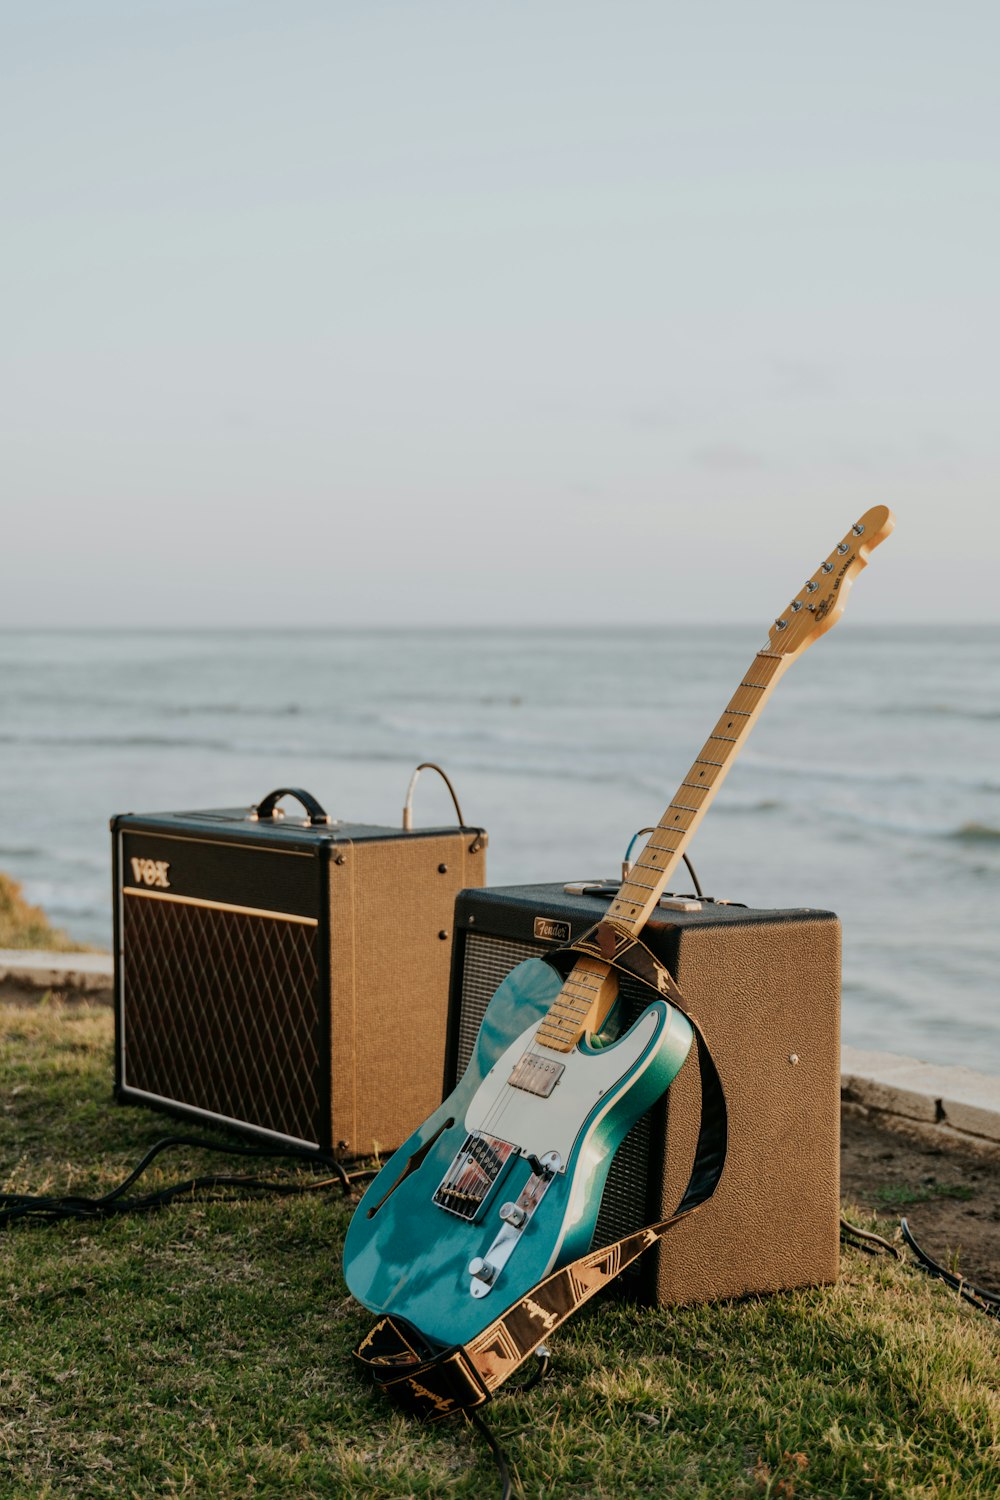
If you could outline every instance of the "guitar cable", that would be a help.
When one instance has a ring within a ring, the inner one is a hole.
[[[965,1300],[989,1317],[1000,1321],[1000,1294],[984,1289],[949,1271],[932,1258],[917,1242],[910,1229],[906,1216],[900,1219],[900,1229],[903,1240],[916,1257],[916,1266],[933,1277],[942,1280]],[[899,1247],[873,1232],[863,1230],[841,1217],[840,1221],[841,1239],[852,1238],[859,1242],[857,1247],[872,1254],[887,1253],[899,1261],[906,1263],[905,1258]]]
[[[98,1196],[71,1194],[59,1196],[0,1193],[0,1230],[20,1220],[55,1222],[68,1219],[88,1220],[109,1218],[117,1215],[155,1211],[180,1197],[222,1187],[239,1188],[245,1191],[213,1197],[204,1201],[237,1201],[248,1192],[291,1196],[315,1192],[338,1184],[347,1197],[356,1184],[375,1176],[378,1168],[347,1171],[341,1163],[325,1153],[309,1153],[291,1148],[265,1148],[208,1141],[194,1136],[169,1136],[155,1143],[122,1182],[108,1192]],[[271,1181],[257,1177],[216,1173],[193,1177],[145,1195],[130,1197],[123,1196],[161,1153],[178,1146],[235,1156],[260,1159],[286,1159],[334,1173],[320,1181],[307,1183]]]
[[[488,1446],[495,1462],[501,1483],[500,1500],[511,1500],[512,1490],[510,1473],[506,1453],[492,1431],[476,1409],[465,1413],[467,1421],[480,1432]],[[534,1351],[538,1362],[535,1370],[527,1379],[518,1385],[508,1387],[504,1394],[511,1392],[522,1394],[532,1389],[545,1377],[551,1367],[551,1353],[545,1345],[541,1344]]]

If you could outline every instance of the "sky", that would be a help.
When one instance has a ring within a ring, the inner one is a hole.
[[[363,0],[80,0],[0,3],[0,626],[535,624],[768,621],[869,505],[890,504],[899,524],[850,611],[859,622],[998,621],[1000,306],[1000,11],[991,0],[707,1],[699,6],[662,0]]]

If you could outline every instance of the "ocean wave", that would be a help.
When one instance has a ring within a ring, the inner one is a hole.
[[[954,841],[966,843],[983,843],[1000,842],[1000,828],[976,821],[969,821],[949,831],[944,836]]]
[[[994,722],[1000,720],[1000,708],[978,708],[966,705],[959,705],[948,703],[928,703],[923,700],[909,704],[886,704],[873,706],[872,711],[878,716],[923,718],[930,717],[952,718],[982,722]]]
[[[206,738],[144,734],[100,735],[59,734],[0,734],[0,744],[53,747],[61,749],[75,748],[96,749],[137,748],[160,749],[208,749],[231,753],[235,747],[231,741]]]
[[[778,774],[805,781],[844,783],[858,786],[868,784],[874,785],[952,787],[995,795],[1000,793],[1000,783],[987,779],[978,779],[911,770],[900,771],[890,766],[880,768],[856,766],[838,766],[816,762],[796,762],[745,751],[740,757],[740,763],[753,771]]]
[[[853,808],[815,808],[827,823],[831,816],[873,835],[890,834],[919,841],[985,844],[1000,842],[1000,829],[977,821],[973,821],[944,825],[929,825],[925,822],[911,822],[905,818],[895,818],[863,811]]]

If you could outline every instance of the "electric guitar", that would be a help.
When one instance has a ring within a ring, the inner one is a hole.
[[[544,959],[530,959],[513,970],[498,988],[487,1009],[467,1071],[450,1096],[394,1155],[369,1186],[351,1221],[344,1252],[345,1277],[352,1294],[372,1311],[402,1316],[418,1328],[432,1347],[466,1344],[549,1273],[588,1251],[611,1159],[630,1127],[666,1089],[688,1055],[694,1033],[685,1016],[663,998],[655,998],[623,1034],[614,1038],[617,981],[613,967],[596,957],[580,956],[564,981]],[[837,622],[856,574],[895,524],[891,512],[882,506],[871,509],[856,523],[775,622],[716,725],[612,901],[604,920],[613,933],[636,937],[667,887],[669,879],[774,686],[792,661]]]

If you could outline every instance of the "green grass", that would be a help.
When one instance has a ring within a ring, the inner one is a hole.
[[[20,1226],[0,1234],[3,1372],[0,1378],[0,1495],[16,1497],[248,1496],[493,1497],[499,1489],[483,1440],[461,1422],[423,1429],[405,1420],[355,1377],[349,1352],[372,1321],[346,1294],[339,1261],[349,1209],[334,1191],[304,1197],[232,1203],[182,1202],[153,1216],[86,1225]],[[677,1496],[689,1500],[740,1500],[744,1497],[995,1497],[1000,1376],[995,1325],[908,1266],[845,1249],[838,1286],[697,1308],[641,1311],[607,1300],[590,1305],[554,1339],[554,1373],[530,1394],[499,1397],[484,1413],[510,1456],[520,1493],[531,1498]],[[8,1191],[90,1191],[117,1183],[148,1145],[173,1128],[164,1118],[110,1104],[111,1017],[102,1007],[2,1007],[0,1172]],[[216,1164],[189,1152],[167,1157],[149,1175],[149,1189]]]
[[[894,1213],[913,1205],[925,1203],[939,1199],[951,1199],[967,1201],[975,1197],[976,1189],[968,1184],[950,1184],[934,1182],[927,1182],[919,1184],[893,1183],[880,1187],[875,1195],[878,1202]]]

